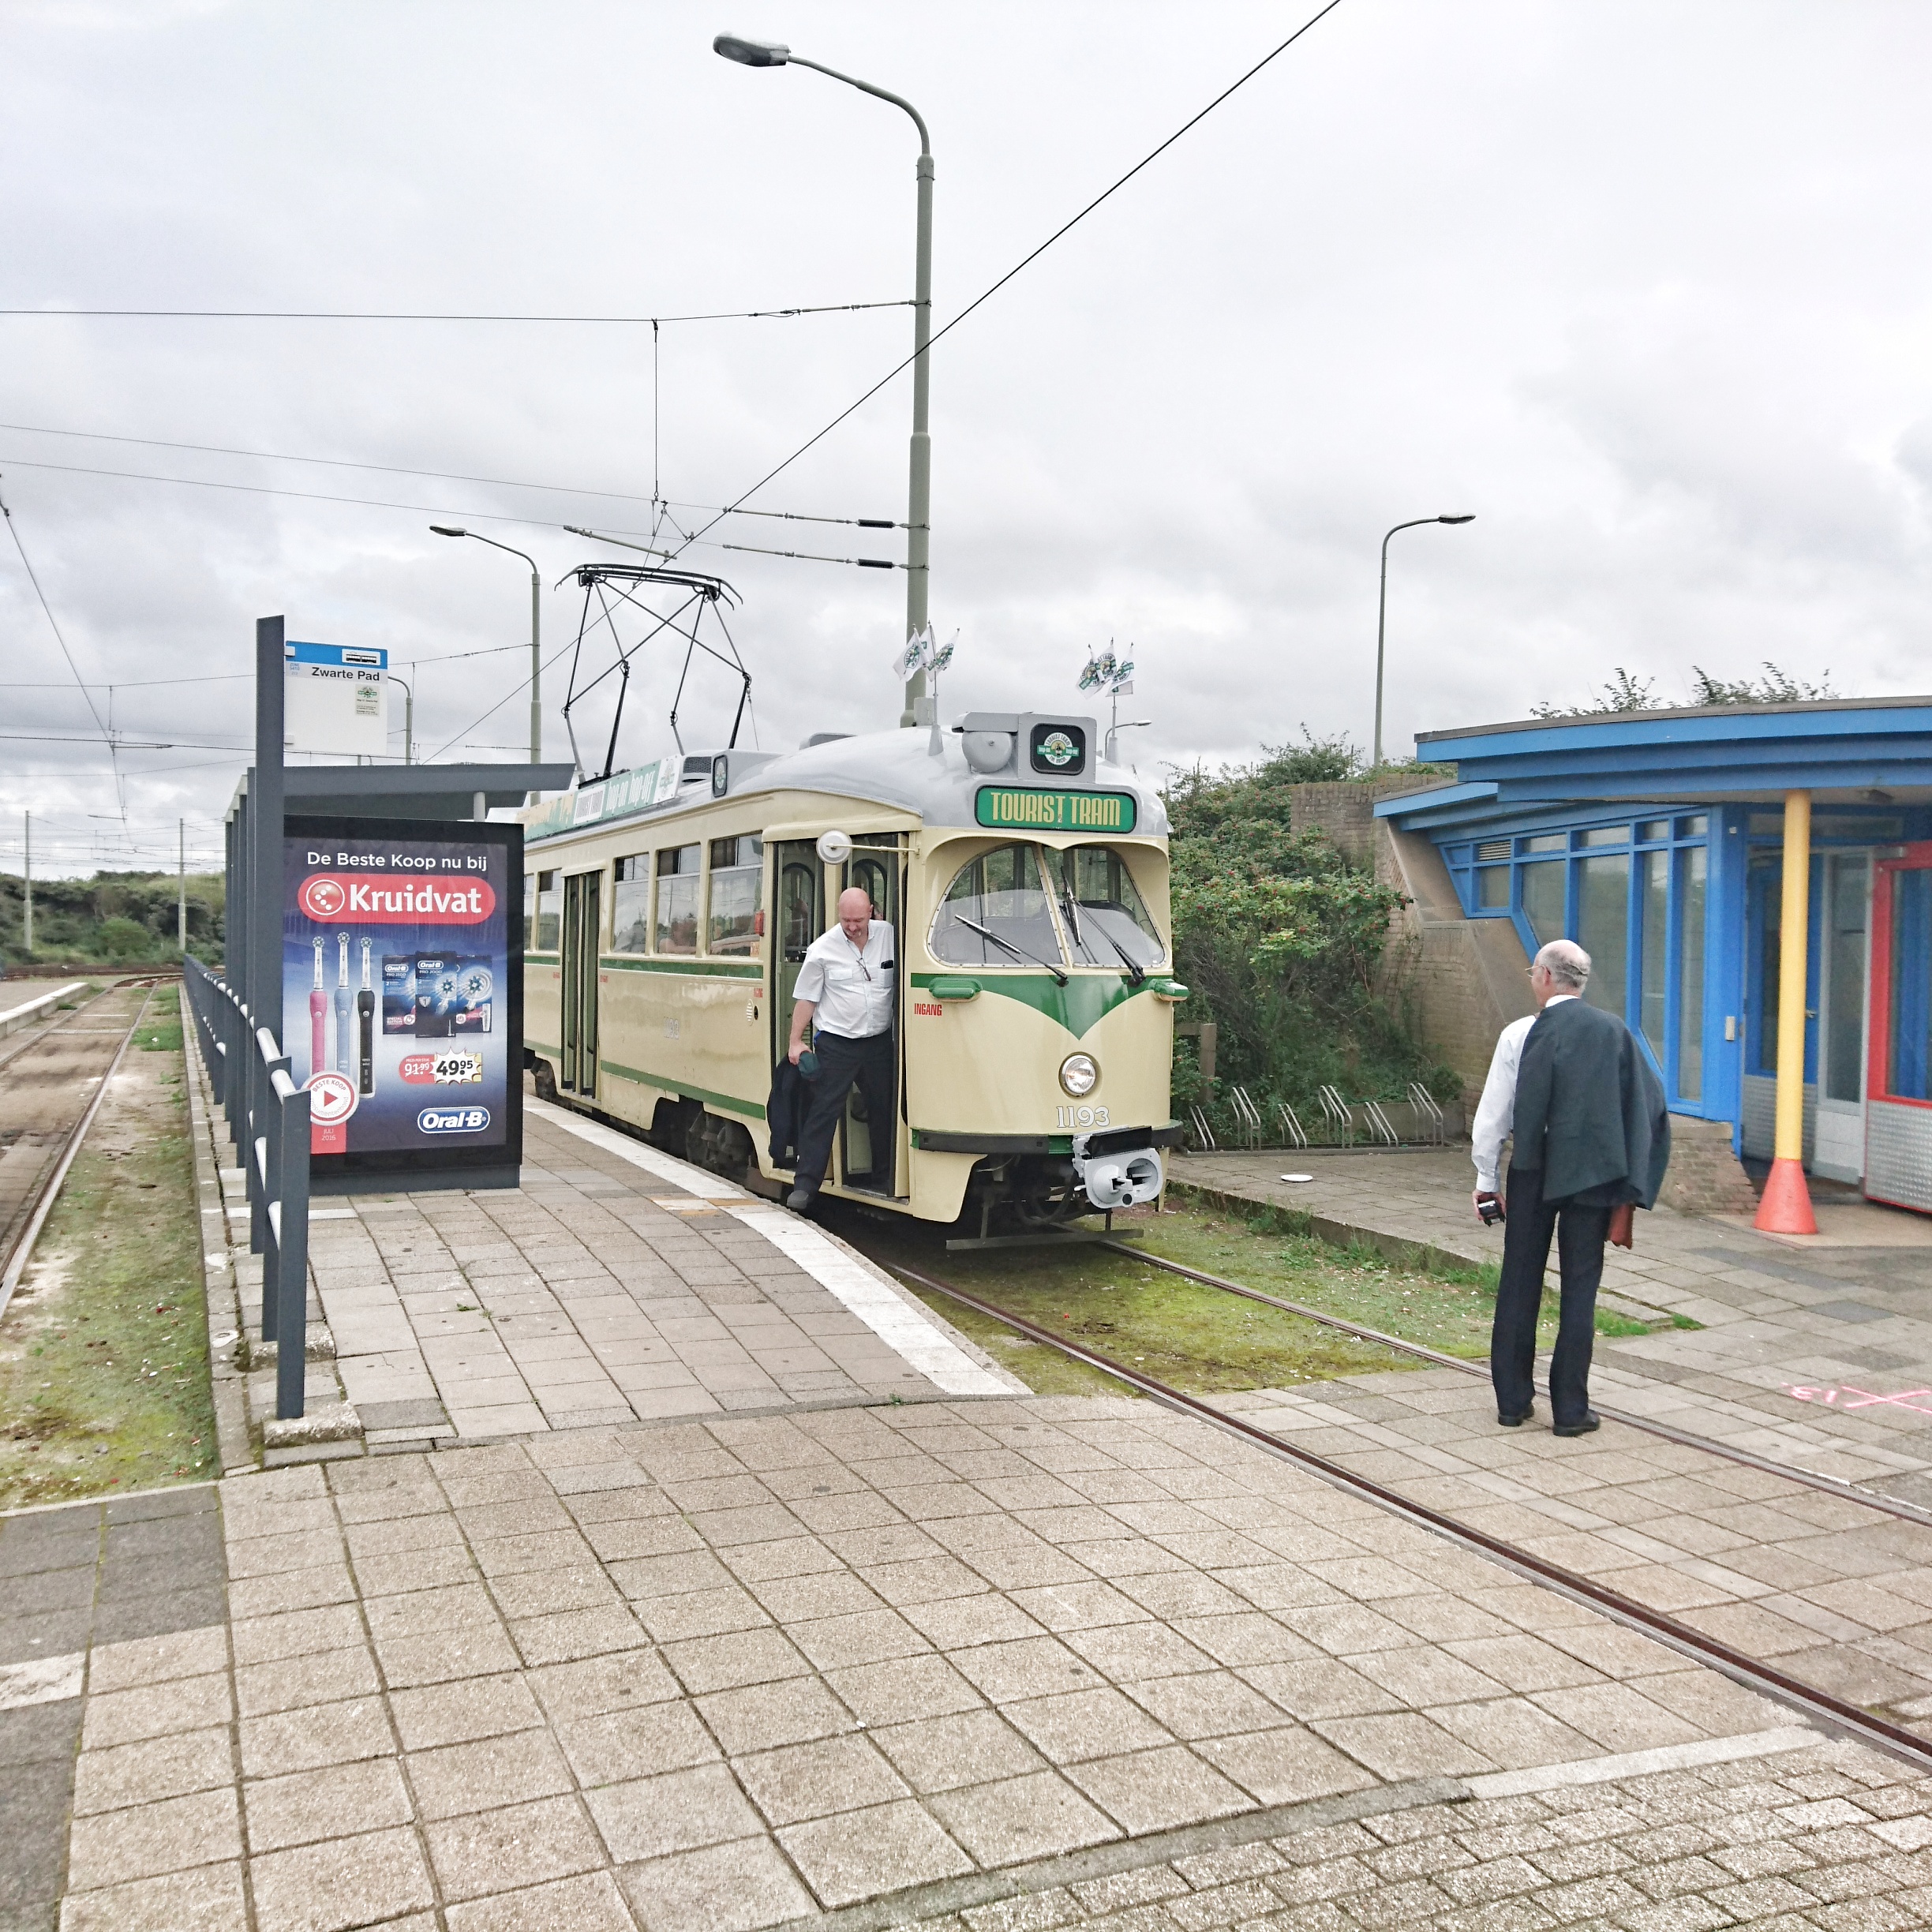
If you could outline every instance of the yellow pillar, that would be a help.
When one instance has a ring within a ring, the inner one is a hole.
[[[1763,1231],[1813,1235],[1818,1232],[1803,1168],[1803,1144],[1810,842],[1810,796],[1807,791],[1792,791],[1784,799],[1774,1159],[1754,1224]]]

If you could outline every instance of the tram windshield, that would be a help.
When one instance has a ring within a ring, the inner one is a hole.
[[[1050,876],[1055,878],[1060,907],[1073,963],[1144,969],[1160,963],[1165,947],[1119,852],[1104,846],[1076,846],[1043,853]]]
[[[955,876],[934,919],[930,948],[936,958],[957,965],[1102,965],[1138,972],[1163,958],[1165,948],[1120,856],[1106,847],[1081,847],[1057,852],[1027,841],[995,848],[966,863]]]

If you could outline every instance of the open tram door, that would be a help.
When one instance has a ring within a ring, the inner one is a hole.
[[[849,1094],[838,1144],[841,1175],[853,1185],[884,1196],[904,1199],[909,1193],[909,1162],[905,1157],[904,998],[909,981],[905,962],[903,919],[906,859],[903,835],[880,833],[856,841],[851,856],[837,871],[838,891],[856,886],[868,893],[877,918],[890,924],[894,935],[893,1028],[893,1118],[885,1125],[871,1121],[856,1084]]]
[[[1932,842],[1921,842],[1878,860],[1874,869],[1869,1042],[1866,1073],[1865,1192],[1869,1199],[1932,1213]]]
[[[556,1080],[560,1088],[584,1097],[594,1096],[597,1088],[601,871],[567,875],[564,880],[560,953],[561,981],[561,1052]]]

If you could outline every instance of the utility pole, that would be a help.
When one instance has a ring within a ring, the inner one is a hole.
[[[188,923],[185,892],[185,818],[178,820],[178,948],[185,958],[188,943]]]
[[[32,878],[31,811],[24,813],[24,918],[23,950],[24,954],[30,957],[33,949]]]

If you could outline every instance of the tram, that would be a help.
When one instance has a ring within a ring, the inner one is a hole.
[[[1170,1110],[1174,1008],[1187,994],[1172,976],[1166,816],[1158,792],[1103,753],[1095,720],[1035,714],[973,713],[957,727],[815,737],[788,754],[733,750],[680,754],[579,788],[525,814],[525,1061],[541,1096],[632,1126],[661,1147],[779,1196],[794,1177],[774,1159],[766,1114],[807,946],[830,926],[840,892],[862,886],[896,934],[895,1119],[871,1121],[854,1089],[822,1191],[972,1232],[1046,1227],[1155,1198],[1163,1183],[1163,1151],[1182,1137]]]

